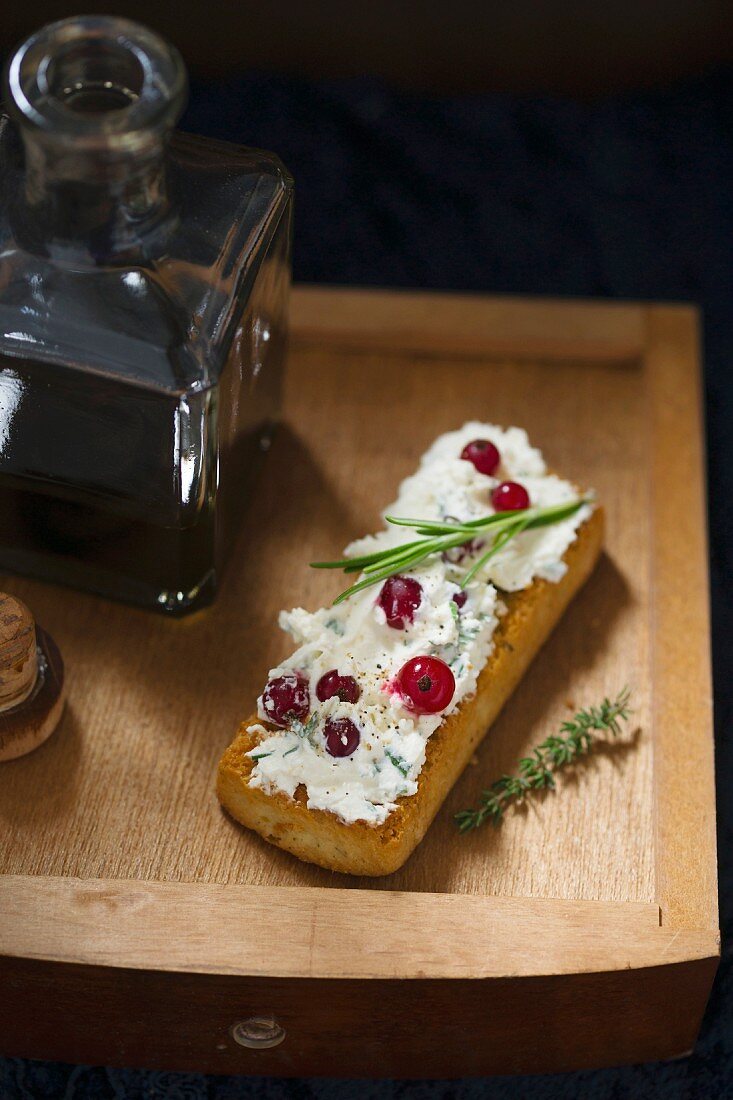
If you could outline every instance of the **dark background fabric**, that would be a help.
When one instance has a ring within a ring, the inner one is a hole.
[[[732,682],[733,416],[733,68],[665,90],[625,96],[590,105],[555,99],[525,99],[495,95],[433,99],[395,92],[372,80],[320,84],[255,74],[224,83],[194,85],[183,128],[212,136],[276,150],[295,174],[297,191],[294,275],[298,281],[512,293],[692,301],[704,311],[716,719],[721,917],[724,939],[722,963],[697,1047],[690,1057],[675,1062],[553,1076],[457,1082],[373,1082],[253,1079],[68,1066],[15,1059],[0,1060],[0,1100],[239,1100],[245,1098],[316,1100],[438,1100],[505,1100],[511,1098],[716,1098],[733,1097],[733,1007],[730,945],[733,916],[733,863],[730,852],[733,821]]]

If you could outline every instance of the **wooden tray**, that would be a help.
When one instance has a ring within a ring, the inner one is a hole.
[[[44,584],[9,580],[56,638],[68,662],[69,702],[63,726],[43,748],[0,770],[0,951],[3,955],[0,1049],[46,1058],[240,1073],[443,1076],[552,1070],[679,1056],[693,1044],[716,966],[718,947],[707,579],[697,325],[694,311],[685,307],[537,302],[475,297],[298,288],[294,294],[292,343],[283,423],[247,508],[245,534],[216,608],[177,622]],[[355,881],[302,864],[234,825],[219,809],[212,789],[217,758],[288,643],[275,626],[279,607],[317,605],[338,591],[340,578],[306,567],[377,524],[379,511],[435,435],[473,417],[524,425],[558,471],[596,488],[608,514],[607,552],[453,792],[422,845],[402,871],[387,880]],[[636,733],[587,760],[556,792],[509,816],[501,828],[459,837],[451,816],[560,723],[570,707],[594,703],[627,683],[633,688]],[[275,1016],[287,1035],[272,1049],[247,1049],[233,1038],[232,1024],[253,1016]]]

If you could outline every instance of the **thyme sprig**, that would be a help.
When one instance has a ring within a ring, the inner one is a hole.
[[[589,752],[598,733],[615,736],[621,732],[621,723],[627,721],[631,712],[629,707],[630,693],[628,688],[624,688],[613,701],[606,697],[599,706],[578,711],[572,719],[563,722],[559,735],[551,735],[537,747],[532,754],[521,759],[518,764],[519,774],[502,776],[482,793],[480,805],[476,808],[463,810],[454,816],[460,832],[465,833],[477,828],[489,820],[498,825],[510,804],[523,801],[531,791],[555,788],[555,773]]]
[[[498,512],[469,521],[431,520],[390,516],[385,517],[390,524],[411,528],[421,537],[408,542],[389,547],[361,556],[330,561],[312,562],[311,567],[322,569],[341,569],[347,574],[359,572],[364,574],[362,578],[338,596],[334,603],[338,604],[354,594],[395,574],[407,572],[432,555],[462,545],[480,533],[487,533],[493,536],[488,549],[472,566],[460,582],[462,588],[513,538],[523,531],[553,524],[571,517],[589,500],[583,499],[543,508],[535,507],[519,510]]]

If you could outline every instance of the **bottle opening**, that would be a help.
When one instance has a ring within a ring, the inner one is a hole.
[[[108,80],[101,82],[80,82],[65,86],[57,96],[68,109],[81,114],[104,114],[111,111],[123,110],[131,106],[139,96],[130,89],[114,84]]]
[[[185,68],[177,51],[152,31],[139,24],[115,17],[93,16],[68,19],[44,27],[20,46],[6,67],[5,96],[10,112],[23,129],[41,130],[48,136],[90,144],[113,144],[124,136],[128,148],[130,132],[163,131],[173,126],[182,109],[186,88]]]
[[[103,114],[127,109],[138,100],[144,87],[145,73],[140,59],[128,43],[103,38],[74,40],[50,57],[43,73],[39,73],[39,86],[68,110],[84,114]]]

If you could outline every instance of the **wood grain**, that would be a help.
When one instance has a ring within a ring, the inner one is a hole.
[[[86,595],[12,578],[4,587],[26,600],[57,639],[67,659],[69,707],[56,735],[30,757],[0,765],[0,979],[3,989],[2,1047],[7,1053],[235,1073],[435,1075],[546,1071],[680,1055],[694,1042],[718,957],[707,586],[697,345],[694,314],[686,309],[302,289],[295,294],[284,420],[246,510],[243,536],[216,607],[183,621],[170,621]],[[418,850],[399,873],[369,886],[298,862],[237,827],[220,812],[214,793],[215,762],[289,641],[273,627],[280,607],[321,605],[338,591],[339,579],[306,567],[377,524],[379,513],[434,436],[471,418],[523,424],[557,470],[598,492],[607,515],[607,553],[533,665]],[[570,714],[629,683],[635,719],[626,734],[562,778],[558,791],[507,817],[502,828],[459,837],[451,816]],[[228,1030],[236,1018],[273,1011],[287,1027],[288,1039],[277,1050],[253,1052],[234,1046]]]
[[[655,720],[655,801],[657,890],[667,927],[717,927],[718,920],[710,633],[705,497],[700,488],[704,483],[704,443],[699,373],[695,369],[699,340],[696,315],[690,307],[659,307],[648,310],[648,336],[646,358],[650,417],[650,488],[653,517],[652,689]]]
[[[690,1051],[714,974],[715,960],[707,959],[627,971],[523,979],[375,981],[281,979],[147,971],[9,959],[0,961],[3,996],[3,1051],[67,1061],[233,1074],[303,1076],[448,1078],[495,1074],[554,1072],[677,1057]],[[273,1050],[246,1050],[233,1042],[230,1025],[259,1011],[274,1015],[288,1031],[284,1043]]]
[[[301,864],[226,820],[212,786],[218,757],[289,643],[275,626],[280,607],[321,605],[339,591],[339,577],[308,569],[307,562],[336,552],[350,539],[376,526],[380,509],[394,498],[397,484],[436,435],[475,416],[525,425],[556,468],[597,490],[608,515],[607,554],[531,669],[414,856],[397,875],[375,882],[378,888],[463,893],[643,901],[655,901],[652,747],[650,721],[648,483],[643,369],[610,363],[464,360],[397,354],[362,354],[308,346],[290,356],[283,423],[246,511],[245,534],[216,607],[193,618],[175,623],[87,595],[17,579],[7,582],[31,604],[66,654],[69,711],[56,736],[33,757],[12,764],[12,781],[0,785],[0,818],[6,826],[0,869],[15,873],[279,885],[350,885],[328,872]],[[634,690],[635,726],[619,745],[593,757],[562,781],[561,791],[508,818],[503,828],[460,838],[451,814],[476,800],[482,787],[560,723],[574,707],[595,702],[629,682]],[[384,446],[385,394],[391,423],[405,426]]]
[[[319,888],[214,886],[110,880],[91,882],[74,878],[0,877],[0,954],[111,966],[123,957],[127,967],[264,976],[363,979],[499,977],[620,970],[654,965],[662,956],[669,963],[714,955],[718,937],[709,931],[660,932],[658,906],[645,903],[591,902],[355,890],[350,892]],[[232,928],[246,929],[246,935],[232,935]]]
[[[536,299],[528,309],[526,299],[461,294],[312,287],[300,287],[293,293],[291,311],[291,338],[294,346],[337,346],[360,352],[379,351],[455,358],[508,357],[523,362],[527,360],[638,363],[643,350],[645,336],[643,311],[636,305]]]

